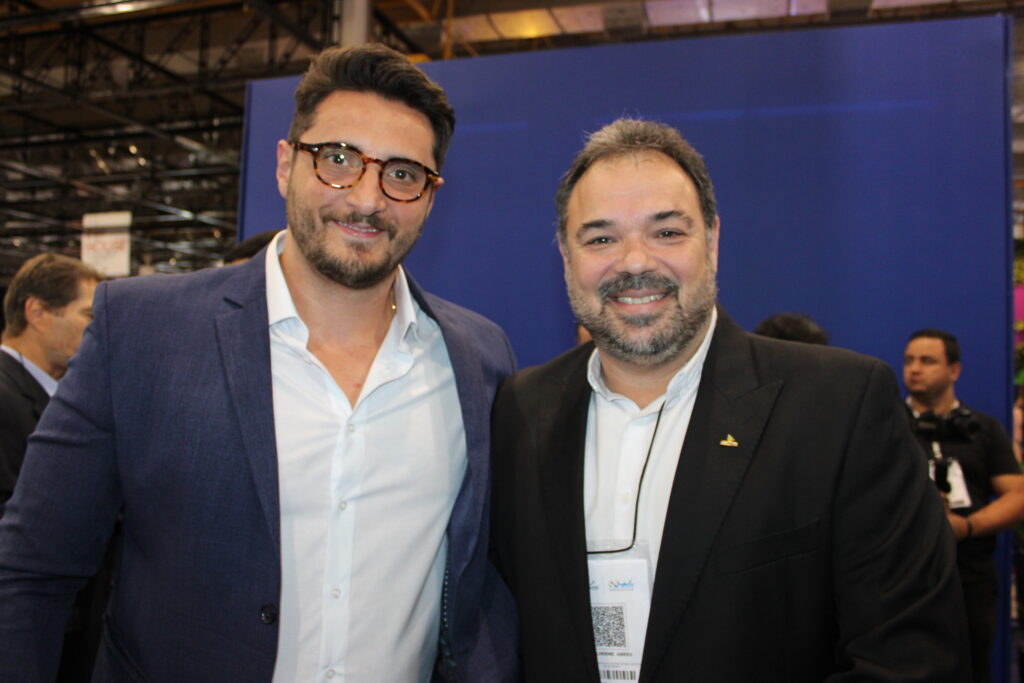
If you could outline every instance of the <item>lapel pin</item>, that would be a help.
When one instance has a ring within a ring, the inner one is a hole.
[[[738,447],[739,443],[734,438],[731,434],[728,434],[726,439],[721,440],[720,443],[721,446],[732,447]]]

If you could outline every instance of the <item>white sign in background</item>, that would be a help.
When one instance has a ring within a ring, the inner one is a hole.
[[[131,255],[131,238],[129,229],[132,221],[132,211],[111,212],[84,214],[82,219],[83,231],[81,241],[81,259],[108,277],[126,276],[130,274]]]

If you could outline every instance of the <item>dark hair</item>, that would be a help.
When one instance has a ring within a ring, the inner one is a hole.
[[[279,230],[269,230],[257,234],[246,239],[232,247],[224,254],[222,260],[225,265],[229,264],[235,261],[250,259],[262,250],[266,245],[270,243]]]
[[[380,44],[370,44],[356,47],[329,47],[314,58],[295,92],[296,107],[289,133],[289,140],[296,140],[313,125],[317,107],[324,98],[336,91],[368,92],[402,103],[426,116],[434,132],[433,152],[438,172],[442,168],[455,125],[454,113],[443,90],[399,52]]]
[[[14,276],[3,299],[5,322],[4,335],[14,337],[20,335],[28,325],[25,316],[25,303],[31,296],[41,300],[48,310],[55,311],[66,306],[79,296],[80,286],[83,281],[103,281],[103,277],[99,272],[77,259],[58,254],[48,253],[35,256],[24,262]]]
[[[950,333],[942,330],[931,328],[926,328],[913,333],[908,339],[908,343],[919,338],[934,338],[943,341],[947,364],[959,363],[961,355],[960,345],[956,337]]]
[[[771,338],[815,344],[827,345],[830,341],[827,332],[810,316],[800,313],[777,313],[761,321],[754,330],[755,334]]]
[[[593,164],[604,159],[649,151],[659,152],[674,160],[690,178],[696,187],[706,231],[709,235],[716,218],[716,204],[712,182],[702,157],[674,128],[658,122],[621,118],[591,134],[586,144],[563,177],[556,195],[556,205],[558,220],[558,239],[564,243],[566,235],[567,207],[571,193],[582,176]]]

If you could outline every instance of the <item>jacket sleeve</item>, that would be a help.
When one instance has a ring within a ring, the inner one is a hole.
[[[828,677],[829,683],[876,681],[880,682],[961,683],[969,679],[966,621],[956,566],[955,544],[936,488],[927,475],[925,461],[917,450],[900,405],[894,377],[888,368],[877,362],[868,379],[849,438],[834,504],[833,553],[833,582],[839,630],[838,652],[841,673]]]
[[[112,427],[111,404],[105,321],[105,284],[100,284],[95,297],[95,318],[87,329],[80,348],[30,440],[17,487],[0,522],[0,680],[46,681],[55,679],[64,628],[76,593],[98,568],[122,502],[118,483]]]

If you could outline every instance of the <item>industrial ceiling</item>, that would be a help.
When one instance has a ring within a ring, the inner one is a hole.
[[[202,0],[191,2],[160,0],[90,2],[11,0],[0,6],[0,288],[26,257],[43,250],[79,254],[83,213],[130,210],[133,266],[170,273],[212,266],[235,240],[245,84],[248,80],[302,73],[312,53],[341,39],[346,6],[336,0],[286,2]],[[369,36],[422,60],[693,36],[888,21],[912,21],[995,12],[1020,13],[1024,2],[979,0],[635,0],[580,4],[577,0],[551,0],[540,7],[537,0],[359,0],[371,3]],[[1018,30],[1014,63],[1015,103],[1013,108],[1015,215],[1024,217],[1024,102],[1021,98],[1022,38]]]

